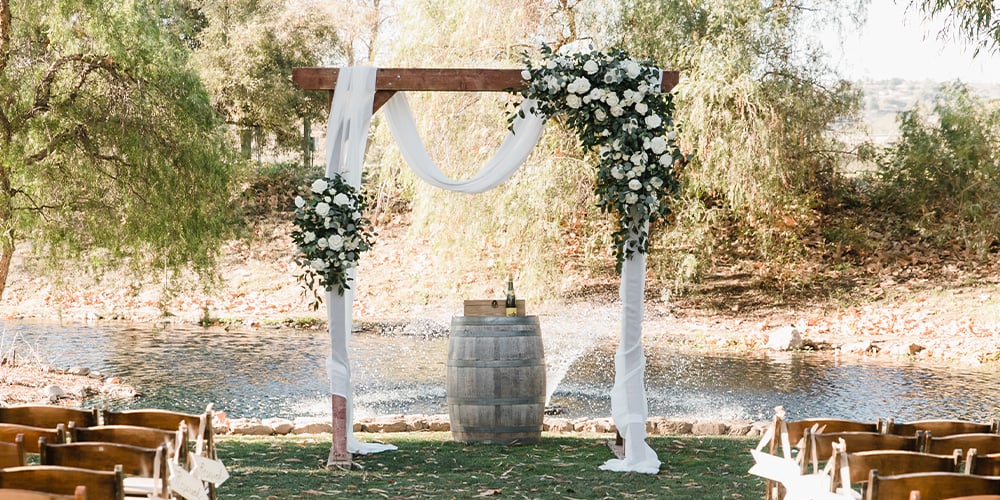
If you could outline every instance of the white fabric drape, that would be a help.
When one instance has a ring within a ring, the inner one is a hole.
[[[535,100],[526,100],[521,104],[520,111],[524,113],[524,118],[518,116],[513,123],[513,133],[508,133],[497,152],[475,176],[465,181],[453,181],[440,170],[429,156],[419,135],[409,106],[404,93],[398,92],[386,104],[384,108],[389,126],[403,157],[412,170],[422,179],[433,186],[448,190],[469,193],[480,193],[493,188],[505,181],[522,165],[532,151],[543,131],[544,121],[533,112],[535,105]]]
[[[615,359],[616,378],[611,396],[613,420],[625,440],[625,458],[609,460],[600,467],[606,470],[657,473],[660,465],[657,455],[647,444],[645,426],[648,414],[644,382],[645,360],[641,344],[646,264],[644,254],[636,253],[623,264],[620,294],[623,306],[620,342]],[[411,111],[403,93],[398,92],[384,107],[392,133],[406,162],[421,179],[439,188],[468,193],[487,191],[507,180],[526,160],[542,133],[544,120],[533,113],[536,104],[528,99],[520,106],[524,116],[515,119],[513,127],[496,154],[477,175],[465,181],[452,181],[431,160],[417,132]],[[371,67],[353,67],[340,69],[328,124],[326,144],[327,176],[339,174],[354,187],[360,189],[364,157],[374,100],[376,69]],[[394,446],[359,442],[353,434],[353,402],[348,345],[352,327],[353,289],[348,289],[342,296],[335,292],[327,292],[329,332],[331,339],[331,355],[327,362],[332,394],[343,396],[347,400],[348,414],[346,432],[349,452],[363,454],[395,449]],[[352,284],[356,285],[356,271],[351,269]]]
[[[343,68],[338,75],[337,90],[334,97],[328,122],[326,148],[326,177],[340,174],[347,183],[360,190],[361,178],[374,98],[376,71],[374,67]],[[331,342],[331,355],[327,363],[328,375],[331,381],[331,393],[346,398],[348,412],[345,429],[340,431],[346,434],[348,451],[357,454],[367,454],[396,449],[393,445],[360,442],[353,434],[353,397],[348,346],[352,328],[353,288],[356,284],[356,269],[350,269],[349,274],[353,286],[341,295],[335,291],[326,292],[328,327]]]
[[[646,421],[648,417],[648,407],[644,383],[644,375],[646,362],[641,341],[644,310],[644,287],[646,268],[646,255],[635,251],[631,257],[623,262],[620,291],[623,309],[619,344],[615,357],[615,381],[611,394],[612,418],[619,433],[624,438],[625,458],[608,460],[599,468],[612,471],[630,471],[653,474],[658,473],[660,464],[657,454],[646,442]],[[632,234],[630,243],[637,243],[636,236]],[[648,232],[648,224],[643,228]]]

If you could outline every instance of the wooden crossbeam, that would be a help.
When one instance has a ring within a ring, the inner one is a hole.
[[[376,92],[374,109],[379,109],[396,91],[499,91],[518,90],[524,88],[526,83],[521,77],[521,69],[493,69],[459,68],[440,69],[430,68],[378,68],[376,74]],[[292,69],[292,79],[303,90],[327,90],[334,93],[340,68],[318,67],[302,67]],[[663,71],[661,86],[663,91],[671,91],[679,83],[679,71]]]

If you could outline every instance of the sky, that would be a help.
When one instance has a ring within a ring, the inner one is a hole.
[[[897,78],[912,80],[953,81],[958,79],[966,83],[1000,83],[1000,56],[991,54],[985,50],[973,59],[974,48],[964,47],[959,43],[943,41],[938,38],[941,21],[931,24],[923,22],[919,14],[907,11],[908,0],[898,0],[898,5],[892,0],[871,0],[866,24],[859,33],[847,34],[842,52],[832,43],[826,46],[833,56],[833,60],[845,78],[852,80],[879,80]]]

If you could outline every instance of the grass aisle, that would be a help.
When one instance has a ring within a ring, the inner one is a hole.
[[[643,498],[716,499],[761,498],[763,491],[763,481],[746,473],[753,463],[749,450],[758,440],[744,437],[651,437],[649,441],[663,463],[659,475],[605,472],[597,468],[611,456],[606,435],[586,435],[572,436],[545,434],[540,444],[518,446],[468,445],[452,442],[450,432],[420,432],[416,433],[358,434],[362,441],[377,441],[395,444],[400,450],[355,458],[355,463],[364,468],[348,471],[325,470],[324,466],[330,449],[329,434],[273,437],[219,436],[218,453],[229,469],[231,478],[219,488],[220,498],[248,499],[323,498],[477,498],[492,497],[542,499]]]

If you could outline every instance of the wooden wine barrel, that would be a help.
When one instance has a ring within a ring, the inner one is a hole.
[[[453,440],[460,442],[472,442],[506,444],[538,442],[541,436],[546,391],[544,351],[537,316],[506,317],[500,316],[456,316],[452,319],[447,368],[446,397]]]

